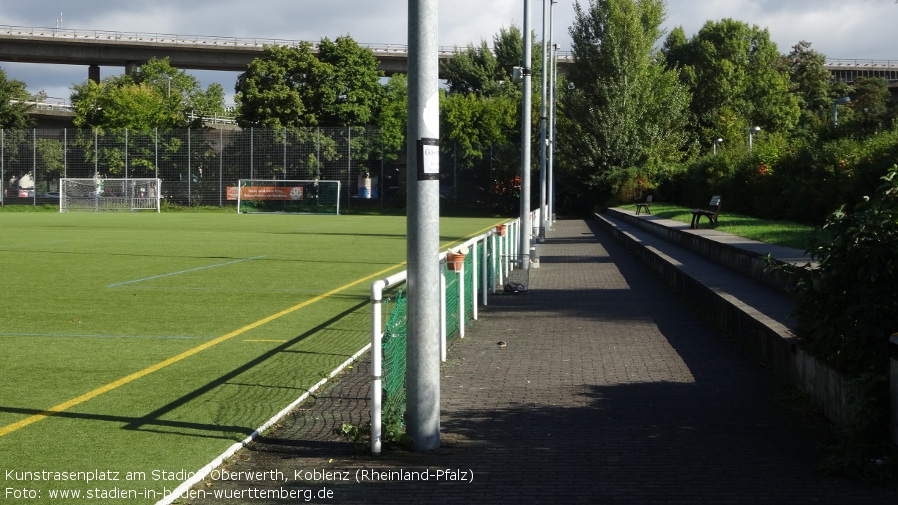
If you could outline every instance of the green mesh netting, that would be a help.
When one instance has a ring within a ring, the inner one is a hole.
[[[471,252],[466,258],[464,269],[465,275],[465,309],[466,321],[472,317],[475,301],[477,297],[474,287],[474,278],[476,273],[474,267],[474,260],[477,260],[478,269],[483,267],[478,255],[480,249],[476,246],[471,248]],[[478,289],[482,287],[478,285]]]
[[[385,421],[389,416],[402,420],[406,402],[406,345],[407,299],[404,290],[396,294],[385,329],[382,342],[382,386],[384,390],[382,411]]]
[[[406,293],[403,289],[393,299],[389,317],[385,327],[382,344],[382,386],[384,390],[383,401],[383,420],[401,421],[404,417],[406,402],[406,342],[407,302]],[[492,240],[488,240],[487,253],[485,259],[481,247],[473,247],[471,252],[466,256],[464,270],[465,281],[464,306],[464,324],[470,321],[477,295],[472,287],[474,275],[474,258],[477,258],[478,269],[484,268],[485,261],[488,274],[488,282],[500,276],[500,261],[493,268],[492,257],[498,258],[498,252],[494,249]],[[450,270],[444,264],[446,283],[446,320],[447,342],[451,342],[460,335],[461,325],[459,292],[461,275]],[[478,286],[478,291],[482,290],[482,286]]]

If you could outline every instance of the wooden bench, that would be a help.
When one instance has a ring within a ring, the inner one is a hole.
[[[718,224],[718,217],[721,207],[721,196],[713,196],[709,204],[709,208],[707,210],[703,209],[693,209],[692,212],[693,215],[691,223],[691,229],[697,229],[702,216],[706,216],[715,228]]]
[[[650,210],[650,206],[652,202],[652,195],[647,195],[645,202],[637,203],[636,206],[636,215],[640,214],[641,209],[645,210],[646,214],[651,214]]]

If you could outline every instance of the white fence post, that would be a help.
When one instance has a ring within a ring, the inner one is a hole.
[[[371,427],[371,454],[380,454],[381,450],[382,414],[382,334],[382,314],[381,309],[383,289],[385,285],[385,281],[379,280],[372,284],[371,291],[372,313],[371,337],[372,367],[372,380],[371,393],[372,403],[370,415]]]
[[[441,266],[446,262],[445,252],[441,257],[440,280],[440,323],[441,361],[444,362],[447,360],[447,318],[448,316],[446,294],[446,278],[445,267]]]

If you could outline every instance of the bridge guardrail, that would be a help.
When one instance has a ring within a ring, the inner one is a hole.
[[[248,38],[202,35],[184,35],[142,32],[128,32],[97,30],[85,30],[54,28],[26,27],[10,25],[0,25],[0,35],[58,39],[115,41],[128,42],[170,44],[185,44],[207,46],[261,48],[266,45],[297,46],[304,41],[273,38]],[[408,52],[408,46],[404,44],[364,43],[356,41],[359,45],[378,53],[389,53],[404,54]],[[454,54],[459,50],[459,46],[441,46],[437,49],[442,56]],[[565,61],[571,59],[570,51],[558,51],[559,61]],[[316,50],[319,43],[306,40]]]
[[[824,67],[838,67],[875,70],[881,70],[898,69],[898,60],[882,60],[860,59],[827,59]]]

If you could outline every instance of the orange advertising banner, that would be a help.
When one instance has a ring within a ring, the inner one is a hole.
[[[251,186],[245,186],[241,188],[230,185],[227,189],[227,200],[238,200],[238,190],[240,200],[303,200],[303,187],[299,186],[291,187]]]

